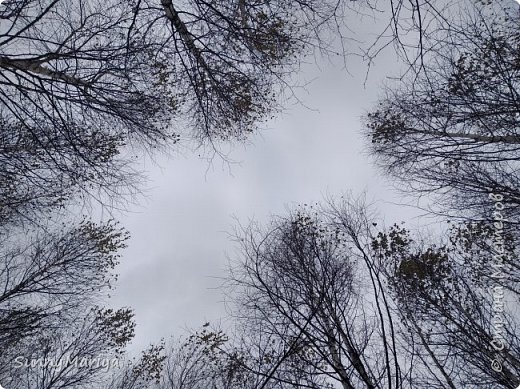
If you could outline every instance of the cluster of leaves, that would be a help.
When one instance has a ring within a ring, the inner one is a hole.
[[[449,297],[456,289],[455,276],[453,266],[449,259],[450,249],[444,245],[437,247],[433,245],[426,248],[414,241],[409,230],[395,223],[387,232],[380,232],[373,238],[371,246],[385,268],[390,289],[398,296],[399,303],[409,306],[410,301],[414,300],[414,315],[428,315],[430,302],[416,298],[422,294],[427,294],[428,298],[440,304],[448,303]]]

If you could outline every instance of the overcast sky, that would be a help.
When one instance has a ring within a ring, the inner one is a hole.
[[[141,349],[163,337],[184,335],[184,328],[196,328],[207,321],[216,322],[225,315],[218,278],[225,275],[226,255],[235,249],[226,233],[232,230],[234,216],[245,222],[251,218],[265,223],[271,214],[282,214],[293,205],[320,201],[326,193],[337,197],[348,190],[358,194],[366,190],[368,199],[376,201],[377,208],[388,223],[408,220],[419,211],[392,205],[402,201],[376,172],[364,150],[364,143],[360,133],[361,117],[377,99],[380,85],[385,76],[397,71],[398,67],[390,51],[379,57],[365,87],[363,85],[367,65],[353,58],[349,66],[350,76],[339,64],[321,63],[319,68],[314,64],[307,65],[300,76],[302,81],[312,80],[311,84],[298,95],[310,109],[299,105],[288,107],[287,112],[268,124],[266,130],[252,140],[251,146],[234,149],[229,158],[242,163],[229,166],[216,159],[212,165],[192,152],[158,160],[158,166],[146,166],[149,178],[148,202],[119,218],[132,235],[118,270],[120,277],[112,303],[117,306],[130,306],[134,308],[137,322],[136,335],[131,350]]]

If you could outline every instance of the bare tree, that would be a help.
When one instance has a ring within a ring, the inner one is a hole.
[[[481,222],[453,225],[445,236],[423,238],[398,224],[376,234],[377,222],[363,202],[349,199],[340,201],[328,201],[326,205],[298,211],[275,219],[269,228],[263,230],[253,225],[239,233],[242,257],[231,274],[237,320],[249,329],[248,334],[260,334],[273,344],[272,355],[279,373],[264,374],[268,369],[257,369],[260,375],[285,387],[325,387],[335,382],[343,387],[427,388],[492,387],[516,388],[520,380],[518,318],[515,312],[518,303],[517,268],[511,264],[514,260],[513,237],[504,235],[505,250],[513,249],[507,260],[500,262],[500,278],[492,261],[497,255],[493,227]],[[287,379],[290,375],[309,378],[308,382]],[[312,386],[310,378],[326,378],[321,384]],[[261,344],[254,335],[249,344]]]
[[[6,386],[16,388],[30,387],[35,389],[78,388],[100,387],[104,383],[111,370],[117,369],[122,361],[122,351],[128,342],[133,336],[134,331],[133,314],[127,309],[116,310],[96,308],[72,318],[61,317],[58,327],[42,327],[36,336],[26,339],[12,351],[16,351],[15,356],[6,366],[8,372],[2,379]]]
[[[0,273],[2,288],[0,296],[0,350],[1,365],[5,367],[12,365],[12,359],[29,344],[50,331],[67,331],[67,326],[72,325],[74,318],[95,307],[109,288],[115,276],[111,271],[118,261],[117,250],[123,247],[127,234],[113,223],[99,226],[86,221],[77,226],[53,232],[39,231],[26,237],[15,234],[9,237],[3,236]]]
[[[298,346],[293,356],[299,362],[292,365],[285,363],[281,367],[303,374],[310,365],[309,373],[326,379],[329,383],[336,382],[344,388],[403,388],[405,377],[399,359],[390,301],[386,299],[381,278],[373,263],[369,250],[370,220],[360,202],[348,200],[333,204],[318,213],[307,210],[300,210],[286,217],[278,217],[267,230],[262,230],[253,226],[243,231],[239,238],[242,245],[242,258],[230,277],[238,288],[236,316],[240,319],[253,324],[253,329],[275,337],[289,348],[293,343]],[[299,387],[316,387],[302,383]]]
[[[508,296],[498,278],[492,279],[493,269],[489,261],[483,265],[480,261],[483,250],[474,251],[478,241],[482,244],[486,237],[473,228],[473,236],[468,235],[469,226],[454,226],[447,241],[436,244],[417,239],[402,226],[395,225],[388,230],[374,238],[373,247],[380,259],[381,266],[385,269],[392,297],[396,299],[398,307],[397,313],[407,328],[402,334],[407,346],[402,350],[416,359],[413,377],[413,387],[444,388],[470,388],[491,387],[516,388],[520,381],[520,340],[518,336],[518,318],[514,313],[518,303],[518,293],[514,292]],[[501,294],[490,293],[490,289]]]
[[[243,370],[236,354],[227,349],[227,343],[229,339],[223,331],[210,329],[208,322],[202,329],[192,334],[184,341],[172,342],[168,348],[161,379],[156,388],[161,389],[193,389],[212,388],[217,389],[248,388],[252,387],[245,370]]]
[[[217,150],[221,141],[244,140],[265,119],[269,118],[281,108],[282,96],[295,85],[291,78],[307,54],[314,52],[344,55],[352,49],[345,46],[346,16],[378,11],[378,2],[363,1],[358,4],[342,0],[312,1],[213,1],[191,0],[175,4],[170,0],[134,0],[127,2],[91,0],[12,0],[0,10],[0,70],[0,178],[0,214],[4,219],[18,217],[39,219],[38,212],[63,206],[69,198],[96,199],[106,205],[138,191],[137,178],[130,162],[137,149],[168,151],[181,138],[192,138]],[[430,18],[440,18],[441,10],[428,2],[409,2],[394,0],[390,2],[389,35],[401,48],[408,45],[400,34],[419,30],[419,43]],[[367,53],[371,60],[378,50],[377,45]],[[387,43],[384,32],[380,38],[384,47]]]
[[[49,216],[61,211],[73,200],[82,200],[83,205],[93,198],[106,205],[114,206],[138,192],[137,178],[140,176],[130,162],[120,158],[121,148],[124,144],[124,137],[120,135],[105,133],[91,123],[77,121],[61,127],[56,123],[51,127],[40,125],[30,128],[0,120],[0,206],[1,224],[8,225],[39,224]]]
[[[308,369],[306,374],[301,374],[304,370],[296,369],[296,366],[306,369],[302,357],[308,350],[301,348],[302,344],[293,339],[291,348],[287,349],[287,342],[280,343],[280,338],[276,336],[270,336],[262,332],[250,332],[244,327],[236,328],[231,337],[219,328],[210,327],[210,323],[205,323],[203,327],[185,339],[171,344],[168,350],[161,379],[157,386],[158,389],[201,389],[205,388],[224,389],[278,389],[299,387],[304,388],[327,388],[331,385],[322,379],[316,379]]]
[[[119,364],[118,369],[111,370],[109,374],[104,375],[104,385],[100,386],[106,389],[130,389],[155,388],[159,385],[164,374],[163,370],[165,361],[168,356],[164,354],[165,347],[163,343],[156,345],[152,345],[147,349],[141,352],[140,357],[129,360],[123,361]]]
[[[96,199],[106,203],[136,192],[137,178],[130,162],[137,151],[169,150],[180,138],[194,138],[201,144],[210,144],[217,150],[220,141],[244,140],[262,120],[269,118],[280,106],[279,94],[291,87],[290,75],[297,70],[305,54],[315,49],[325,52],[332,51],[330,35],[341,34],[342,17],[347,1],[294,2],[286,1],[189,1],[183,2],[138,0],[129,2],[52,0],[16,0],[1,8],[0,56],[0,214],[4,220],[15,217],[39,219],[38,212],[63,206],[70,198]]]
[[[520,113],[518,53],[519,15],[513,4],[500,3],[476,6],[430,38],[427,57],[421,73],[417,70],[399,82],[367,117],[367,134],[371,142],[370,149],[380,167],[399,181],[400,188],[414,196],[432,195],[437,206],[434,211],[489,220],[489,193],[501,193],[506,199],[508,216],[513,222],[517,219],[520,201],[518,169],[520,137],[518,133]]]

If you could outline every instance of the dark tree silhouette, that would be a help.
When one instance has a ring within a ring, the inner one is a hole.
[[[0,278],[2,286],[0,297],[0,358],[3,368],[13,368],[13,361],[16,356],[31,352],[41,336],[68,331],[76,316],[84,318],[84,313],[94,309],[108,290],[115,276],[112,271],[118,260],[117,251],[123,247],[126,239],[126,233],[114,224],[96,225],[90,222],[84,222],[79,225],[52,232],[48,230],[31,233],[21,231],[29,235],[25,237],[14,233],[9,237],[3,236],[1,255]],[[2,369],[0,369],[0,378],[6,378]]]
[[[111,371],[122,368],[122,362],[121,351],[133,336],[134,332],[133,314],[127,309],[116,310],[108,309],[92,309],[80,314],[79,311],[75,317],[61,317],[58,328],[46,327],[40,328],[36,336],[26,339],[14,349],[16,356],[4,367],[9,370],[2,380],[7,387],[19,388],[28,387],[37,389],[58,388],[77,388],[100,387],[104,384]]]
[[[95,198],[105,204],[138,190],[134,185],[138,181],[130,163],[136,151],[170,150],[180,137],[196,139],[200,144],[209,144],[217,150],[221,141],[243,140],[265,119],[269,118],[279,107],[280,93],[291,88],[290,76],[298,67],[304,55],[316,49],[326,52],[331,51],[330,32],[341,34],[342,17],[347,1],[323,1],[301,2],[283,1],[189,1],[179,4],[164,0],[159,2],[146,0],[127,1],[15,0],[1,8],[0,57],[0,215],[5,220],[18,216],[37,219],[42,210],[59,208],[71,197]]]
[[[430,243],[425,239],[419,240],[402,226],[395,225],[388,230],[377,235],[373,241],[373,247],[387,276],[392,297],[396,300],[398,308],[396,312],[407,329],[401,333],[408,346],[403,351],[411,354],[420,362],[414,370],[413,387],[444,388],[476,388],[485,387],[516,388],[520,382],[520,339],[518,335],[518,319],[515,315],[519,293],[511,289],[508,294],[505,284],[514,285],[514,280],[508,278],[500,279],[491,277],[495,271],[485,256],[487,235],[482,226],[454,225],[446,242],[439,244]],[[494,369],[492,364],[495,359],[499,364]]]
[[[348,200],[333,204],[321,211],[301,210],[286,217],[278,217],[265,231],[253,226],[238,236],[243,247],[241,260],[230,276],[238,289],[236,298],[238,305],[236,317],[251,325],[251,332],[256,331],[279,340],[293,355],[280,365],[280,370],[293,368],[294,375],[324,378],[330,383],[335,382],[345,388],[399,388],[404,384],[406,375],[399,359],[391,303],[385,296],[382,279],[370,255],[369,243],[371,222],[360,202]],[[308,387],[310,380],[296,387]]]
[[[492,5],[477,6],[458,22],[454,21],[447,27],[430,38],[427,58],[420,73],[418,69],[388,90],[387,95],[367,117],[367,131],[370,141],[370,150],[383,170],[399,180],[399,187],[415,196],[432,195],[438,206],[435,210],[473,218],[489,220],[492,208],[488,198],[489,193],[503,194],[509,221],[516,222],[520,209],[519,178],[518,174],[520,135],[518,131],[520,123],[519,74],[518,58],[520,50],[518,44],[520,15],[514,5],[500,2]]]

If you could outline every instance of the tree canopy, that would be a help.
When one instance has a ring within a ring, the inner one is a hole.
[[[492,206],[488,198],[490,193],[501,193],[506,199],[508,216],[512,223],[517,219],[519,202],[518,183],[520,104],[518,88],[520,71],[518,64],[520,49],[518,45],[520,15],[514,7],[497,2],[503,7],[486,5],[472,9],[460,22],[451,24],[430,38],[427,60],[393,87],[388,87],[387,94],[366,117],[366,131],[370,141],[370,149],[378,164],[383,170],[399,180],[402,189],[413,195],[432,195],[437,203],[445,207],[437,207],[434,211],[488,219]]]

